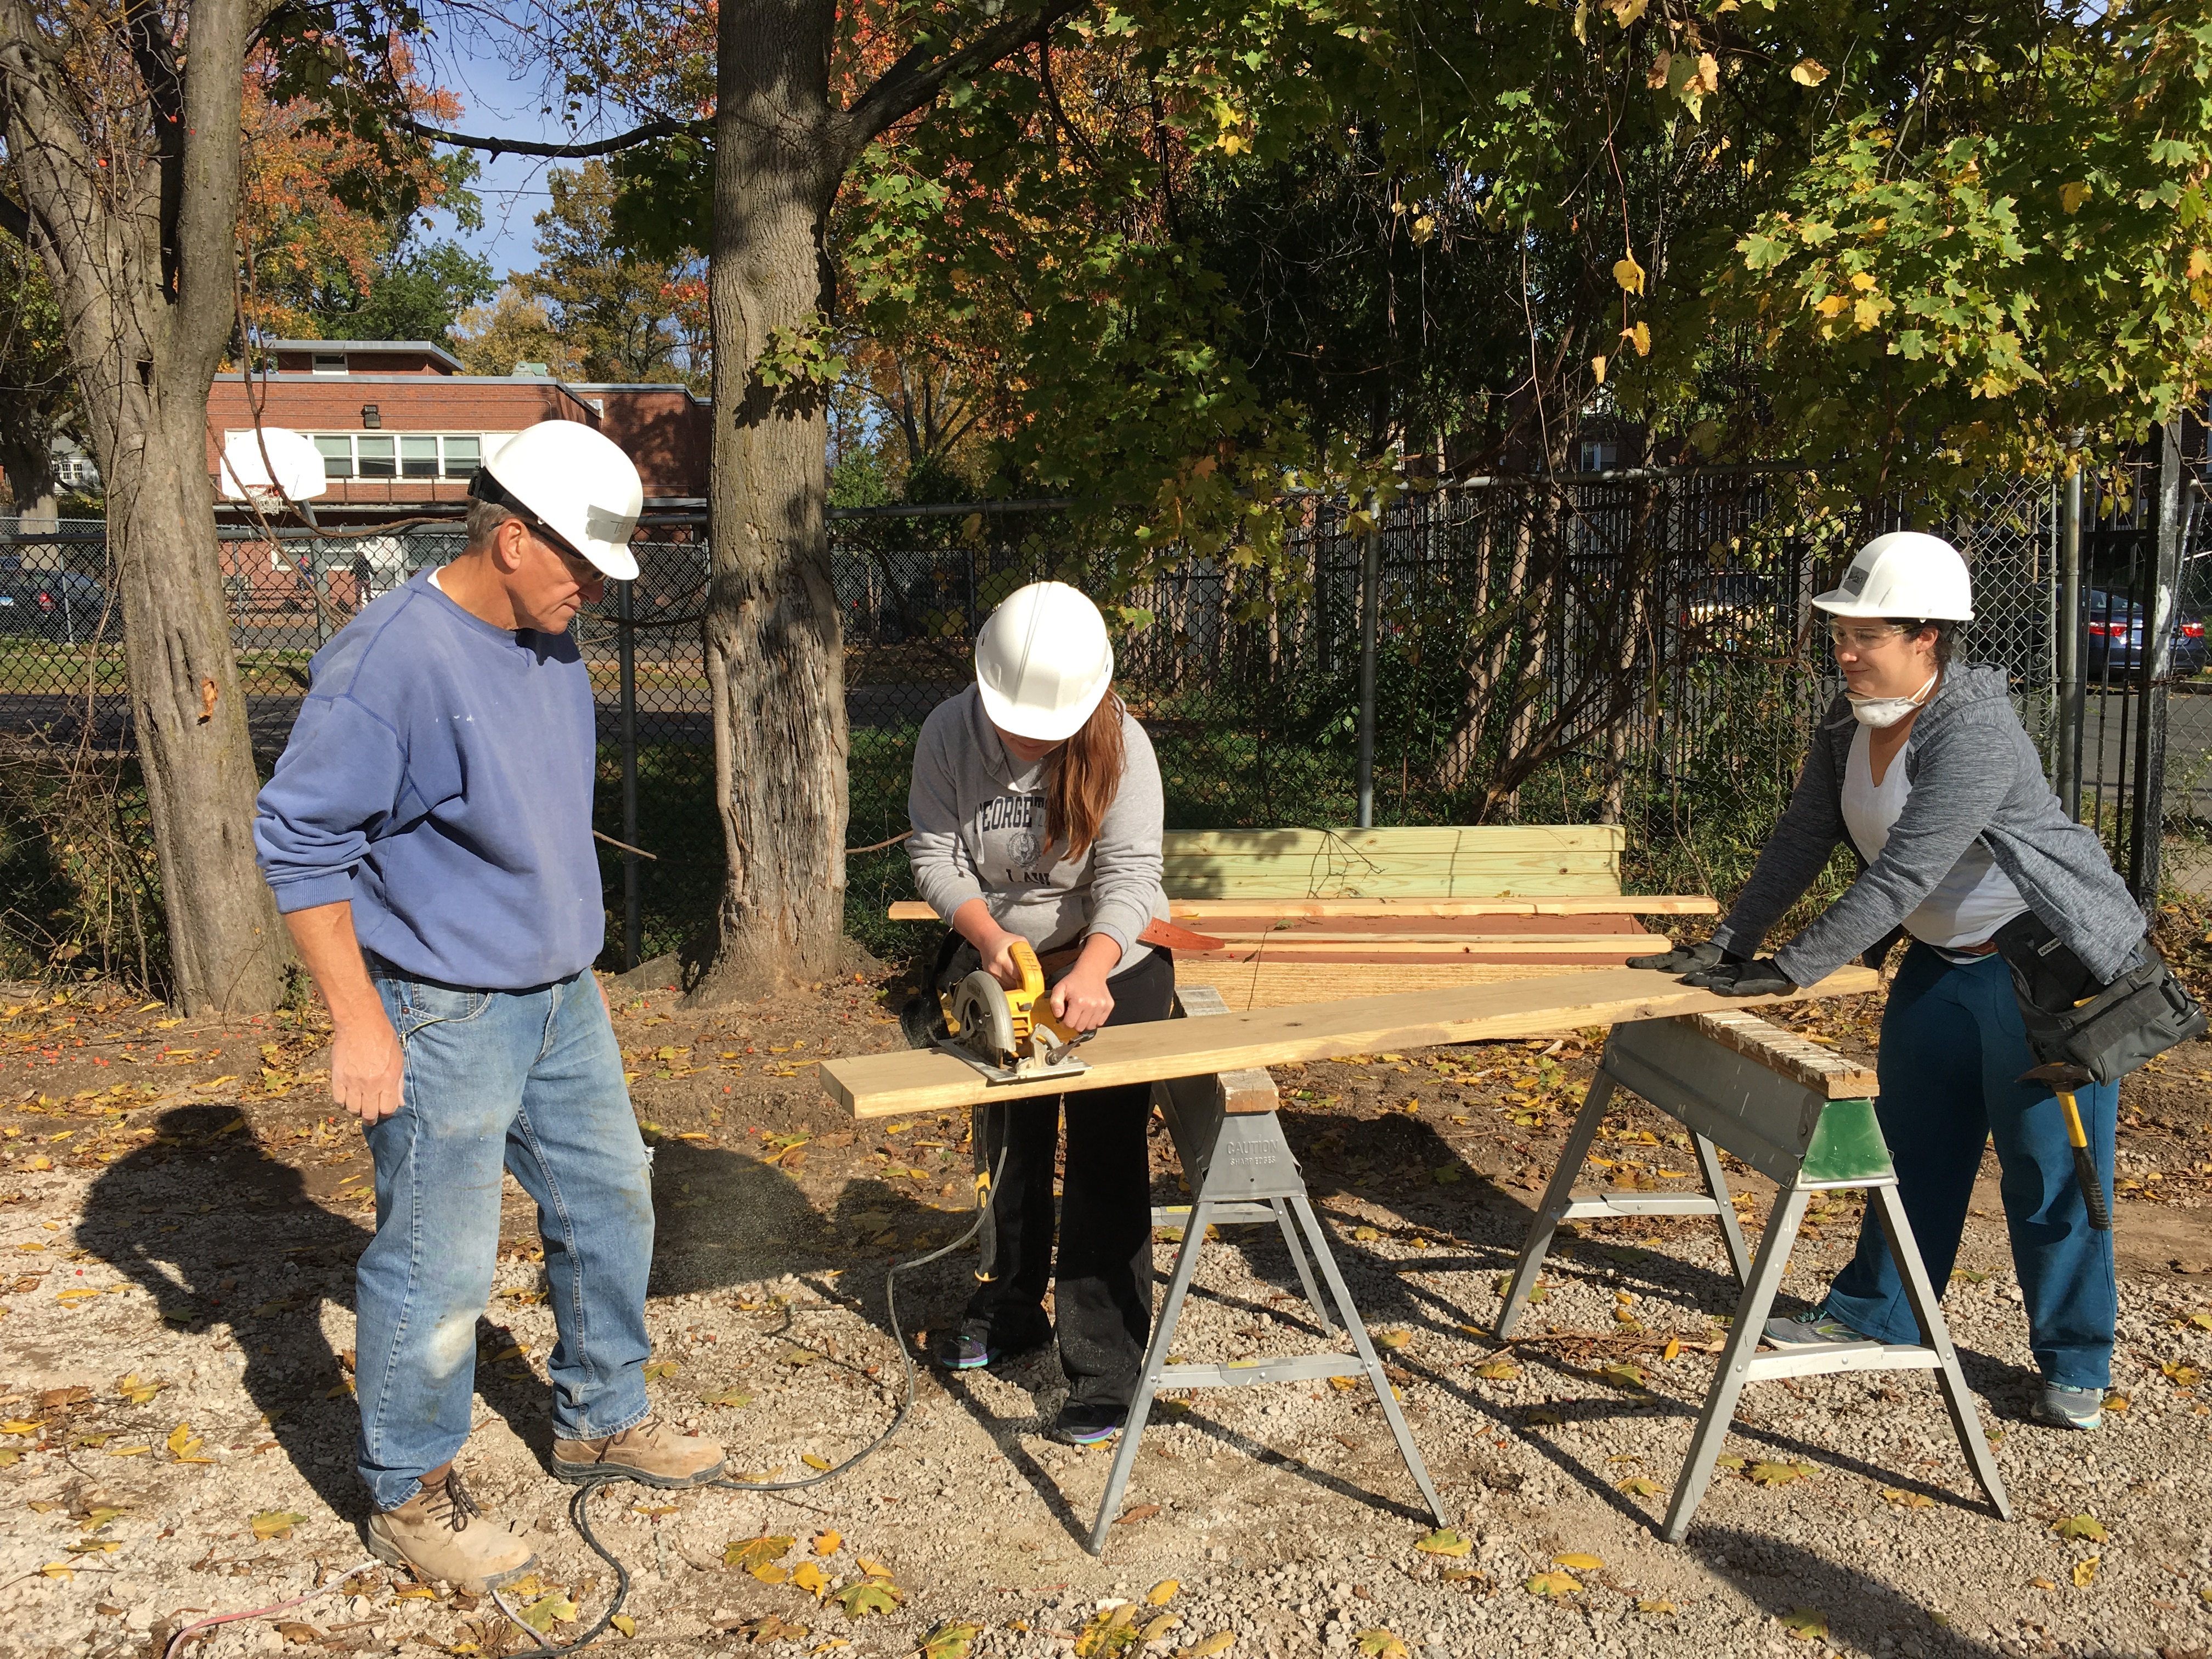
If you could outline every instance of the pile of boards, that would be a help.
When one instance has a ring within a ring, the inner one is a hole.
[[[1163,883],[1175,921],[1218,942],[1218,949],[1176,951],[1178,983],[1212,986],[1232,1012],[1445,988],[1620,967],[1627,957],[1667,949],[1664,935],[1646,931],[1638,917],[1713,914],[1716,903],[1705,896],[1626,896],[1620,889],[1625,832],[1616,825],[1504,825],[1180,832],[1164,837]],[[930,920],[928,906],[908,902],[891,907],[893,920]]]

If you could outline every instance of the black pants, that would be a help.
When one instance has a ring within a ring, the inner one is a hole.
[[[996,1169],[1003,1149],[1005,1161],[975,1291],[964,1317],[988,1322],[993,1346],[1009,1351],[1039,1346],[1054,1331],[1042,1306],[1048,1284],[1055,1282],[1058,1350],[1074,1404],[1127,1405],[1134,1396],[1152,1318],[1149,1155],[1146,1141],[1152,1087],[1146,1084],[979,1106],[976,1140],[981,1168]],[[1170,954],[1155,948],[1143,961],[1108,981],[1115,1002],[1108,1025],[1144,1023],[1170,1018],[1175,997]],[[1069,1101],[1056,1276],[1053,1184],[1063,1100]]]

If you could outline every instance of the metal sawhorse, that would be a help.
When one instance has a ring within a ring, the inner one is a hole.
[[[1526,1308],[1559,1223],[1571,1219],[1659,1215],[1713,1215],[1719,1222],[1742,1293],[1662,1528],[1664,1540],[1679,1542],[1703,1496],[1746,1382],[1829,1372],[1933,1370],[1973,1474],[2001,1517],[2010,1519],[2009,1501],[1972,1406],[1933,1287],[1911,1235],[1864,1072],[1749,1013],[1727,1012],[1617,1024],[1531,1227],[1498,1320],[1498,1335],[1506,1337]],[[1884,1345],[1872,1340],[1813,1351],[1755,1352],[1812,1194],[1854,1188],[1868,1189],[1923,1334],[1920,1345]],[[1573,1185],[1616,1088],[1625,1088],[1679,1121],[1692,1133],[1706,1194],[1577,1193]],[[1716,1148],[1723,1148],[1776,1182],[1779,1190],[1755,1259],[1748,1261]]]
[[[1182,1162],[1193,1198],[1188,1207],[1155,1210],[1154,1224],[1184,1228],[1164,1304],[1155,1322],[1135,1397],[1119,1441],[1088,1548],[1095,1555],[1103,1552],[1155,1395],[1163,1389],[1216,1388],[1362,1376],[1371,1385],[1406,1464],[1439,1528],[1447,1518],[1383,1369],[1333,1256],[1276,1113],[1278,1095],[1267,1072],[1255,1069],[1156,1084],[1155,1095]],[[1325,1332],[1343,1327],[1353,1350],[1235,1364],[1169,1364],[1168,1356],[1210,1223],[1271,1222],[1279,1226],[1306,1299]],[[1186,1016],[1226,1013],[1225,1003],[1212,988],[1184,987],[1177,994]]]

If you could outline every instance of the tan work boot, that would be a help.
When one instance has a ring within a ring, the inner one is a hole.
[[[653,1415],[614,1435],[593,1440],[555,1440],[552,1472],[562,1480],[575,1484],[615,1475],[664,1489],[703,1486],[721,1476],[725,1458],[720,1445],[694,1434],[681,1433]]]
[[[398,1509],[374,1514],[368,1527],[370,1550],[380,1561],[408,1567],[422,1582],[442,1580],[467,1593],[478,1595],[524,1575],[535,1563],[534,1554],[523,1541],[486,1516],[468,1494],[457,1472],[449,1469],[442,1481],[428,1484]]]

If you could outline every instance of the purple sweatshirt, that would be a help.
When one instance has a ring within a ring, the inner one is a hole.
[[[564,979],[589,966],[603,945],[606,916],[591,829],[596,757],[593,700],[587,672],[570,636],[497,629],[472,616],[439,591],[426,571],[371,603],[313,658],[311,687],[273,776],[259,794],[254,834],[259,865],[284,913],[349,899],[360,944],[407,974],[474,989],[519,990]]]

